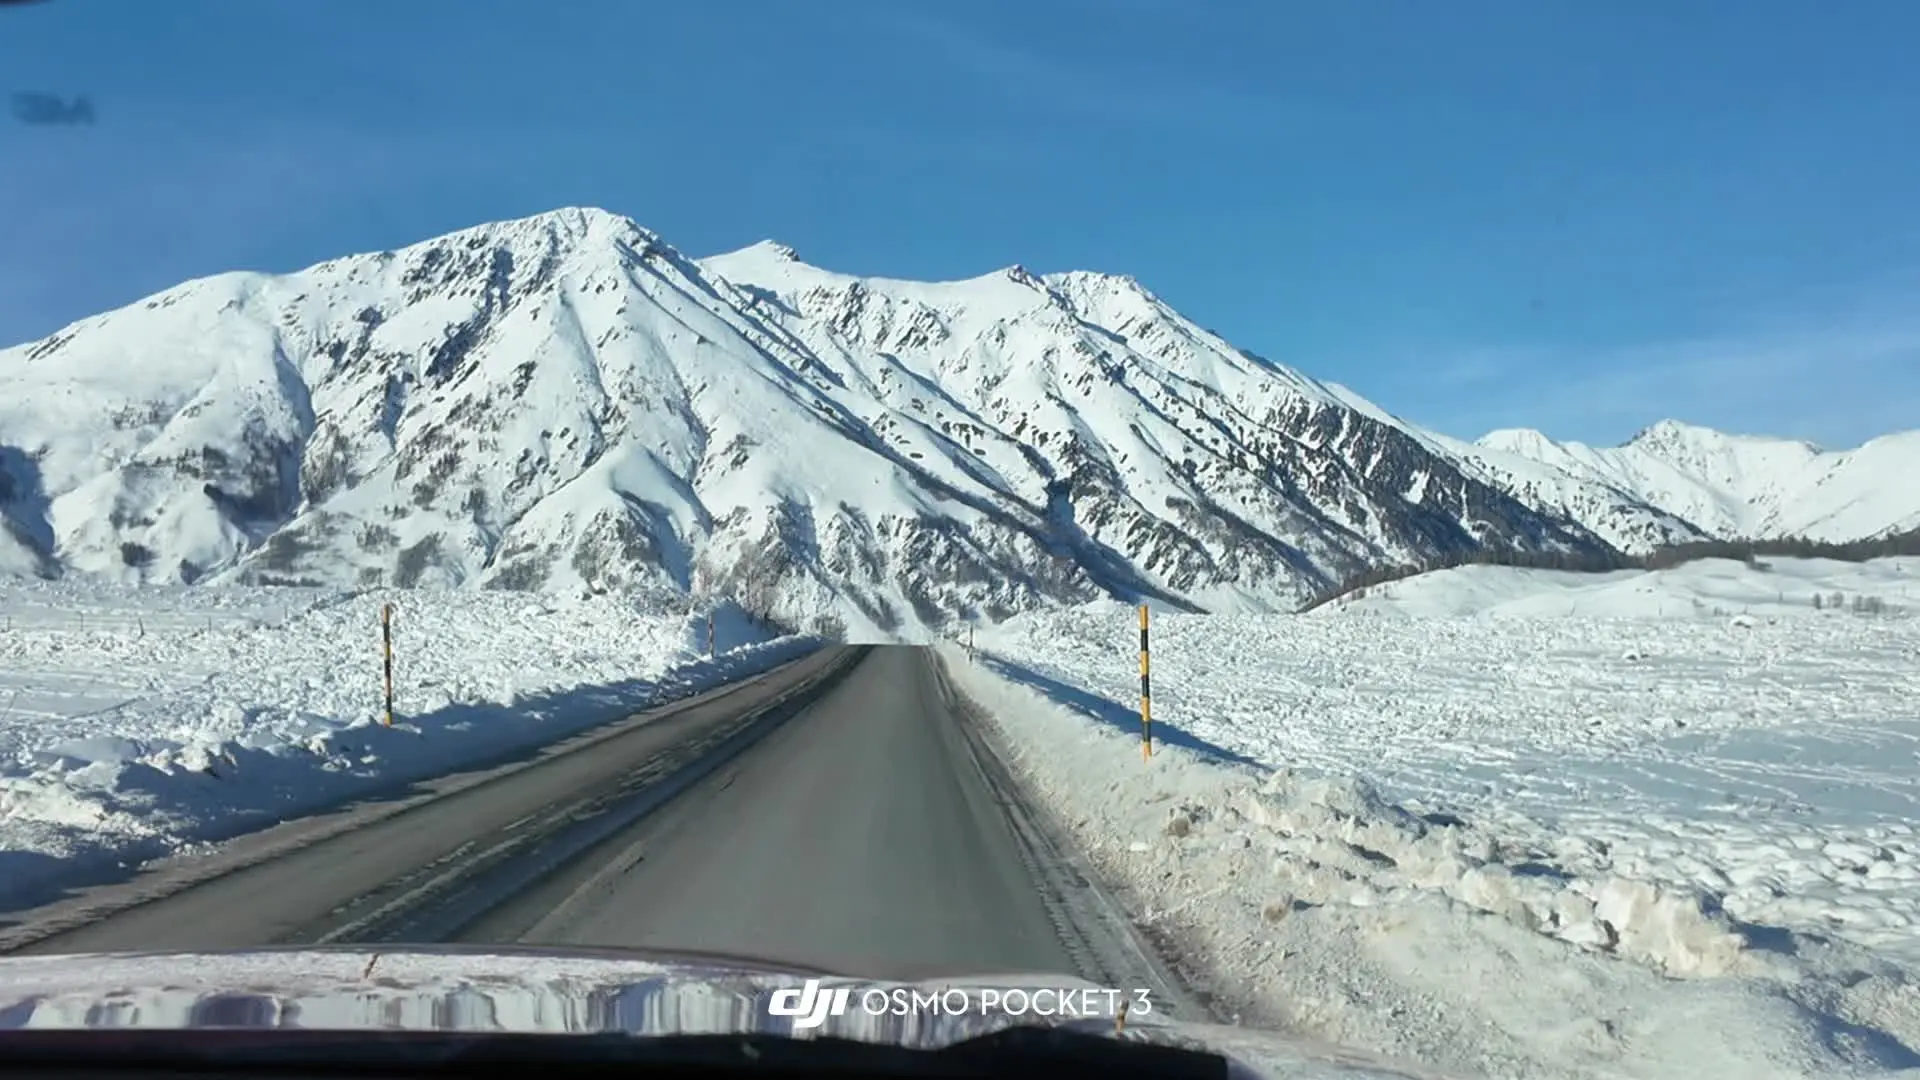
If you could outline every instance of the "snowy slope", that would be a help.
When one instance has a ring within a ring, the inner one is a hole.
[[[1627,570],[1593,573],[1487,566],[1465,566],[1418,575],[1340,598],[1317,611],[1437,616],[1660,618],[1743,615],[1767,617],[1837,615],[1874,602],[1879,614],[1920,614],[1920,558],[1892,558],[1853,563],[1822,559],[1766,558],[1751,566],[1737,560],[1705,559],[1655,571]]]
[[[1913,529],[1920,521],[1920,430],[1882,436],[1852,450],[1828,451],[1802,441],[1727,434],[1670,420],[1646,428],[1622,447],[1596,448],[1575,442],[1557,442],[1534,430],[1496,430],[1473,444],[1457,443],[1451,447],[1523,500],[1573,516],[1625,550],[1642,551],[1658,543],[1717,538],[1804,537],[1817,540],[1846,541]]]
[[[0,572],[75,572],[118,580],[630,590],[645,596],[718,595],[791,622],[833,612],[855,633],[903,632],[959,614],[997,615],[1107,595],[1158,595],[1175,605],[1284,608],[1361,566],[1484,547],[1587,551],[1601,544],[1582,527],[1524,504],[1454,462],[1439,444],[1344,391],[1251,356],[1187,321],[1131,279],[1083,273],[1036,276],[1017,267],[969,281],[934,284],[852,278],[816,269],[770,243],[696,263],[631,221],[598,210],[572,209],[466,230],[396,251],[346,257],[283,276],[237,273],[195,281],[0,354]]]

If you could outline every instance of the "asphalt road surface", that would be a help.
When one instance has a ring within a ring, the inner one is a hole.
[[[152,900],[23,946],[23,953],[210,949],[310,943],[515,943],[707,950],[779,960],[854,976],[915,979],[949,974],[1086,973],[1056,898],[1050,901],[1031,840],[1006,808],[1006,780],[984,767],[926,649],[900,647],[831,649],[676,709],[623,722],[538,758]]]
[[[967,972],[1073,972],[1074,966],[1022,860],[999,802],[972,761],[956,721],[939,694],[925,649],[879,647],[802,719],[777,730],[731,765],[609,845],[604,859],[589,860],[498,910],[463,935],[461,940],[738,951],[873,977],[907,978]]]

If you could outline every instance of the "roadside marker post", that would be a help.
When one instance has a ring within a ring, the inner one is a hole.
[[[381,616],[384,662],[385,711],[384,725],[392,728],[394,720],[393,683],[392,603],[383,604]]]
[[[1149,607],[1144,603],[1139,606],[1140,687],[1140,709],[1142,724],[1142,759],[1149,759],[1152,755],[1151,730],[1151,711],[1149,643]]]

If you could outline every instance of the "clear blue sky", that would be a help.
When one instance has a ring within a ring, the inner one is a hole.
[[[1214,2],[1210,0],[524,0],[54,0],[0,11],[0,89],[89,96],[98,118],[90,128],[0,124],[0,340],[17,343],[190,277],[232,269],[292,270],[336,255],[391,247],[480,222],[586,203],[629,215],[696,256],[775,237],[815,264],[859,274],[965,277],[1007,265],[1129,273],[1235,343],[1360,391],[1401,416],[1467,437],[1497,426],[1537,426],[1557,437],[1614,443],[1660,417],[1846,445],[1920,420],[1920,63],[1920,4],[1899,0],[1605,0]]]

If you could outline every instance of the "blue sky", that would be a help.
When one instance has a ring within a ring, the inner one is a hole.
[[[1661,417],[1845,445],[1920,422],[1920,65],[1920,5],[1894,0],[1832,4],[1706,0],[1294,3],[1277,0],[739,0],[658,4],[638,0],[51,0],[0,10],[0,89],[89,96],[98,123],[70,128],[0,124],[0,341],[22,342],[190,277],[233,269],[289,270],[482,222],[583,203],[625,213],[696,256],[775,237],[817,265],[856,273],[933,278],[967,277],[1008,265],[1128,273],[1235,343],[1358,391],[1402,416],[1464,437],[1509,425],[1608,444]]]

